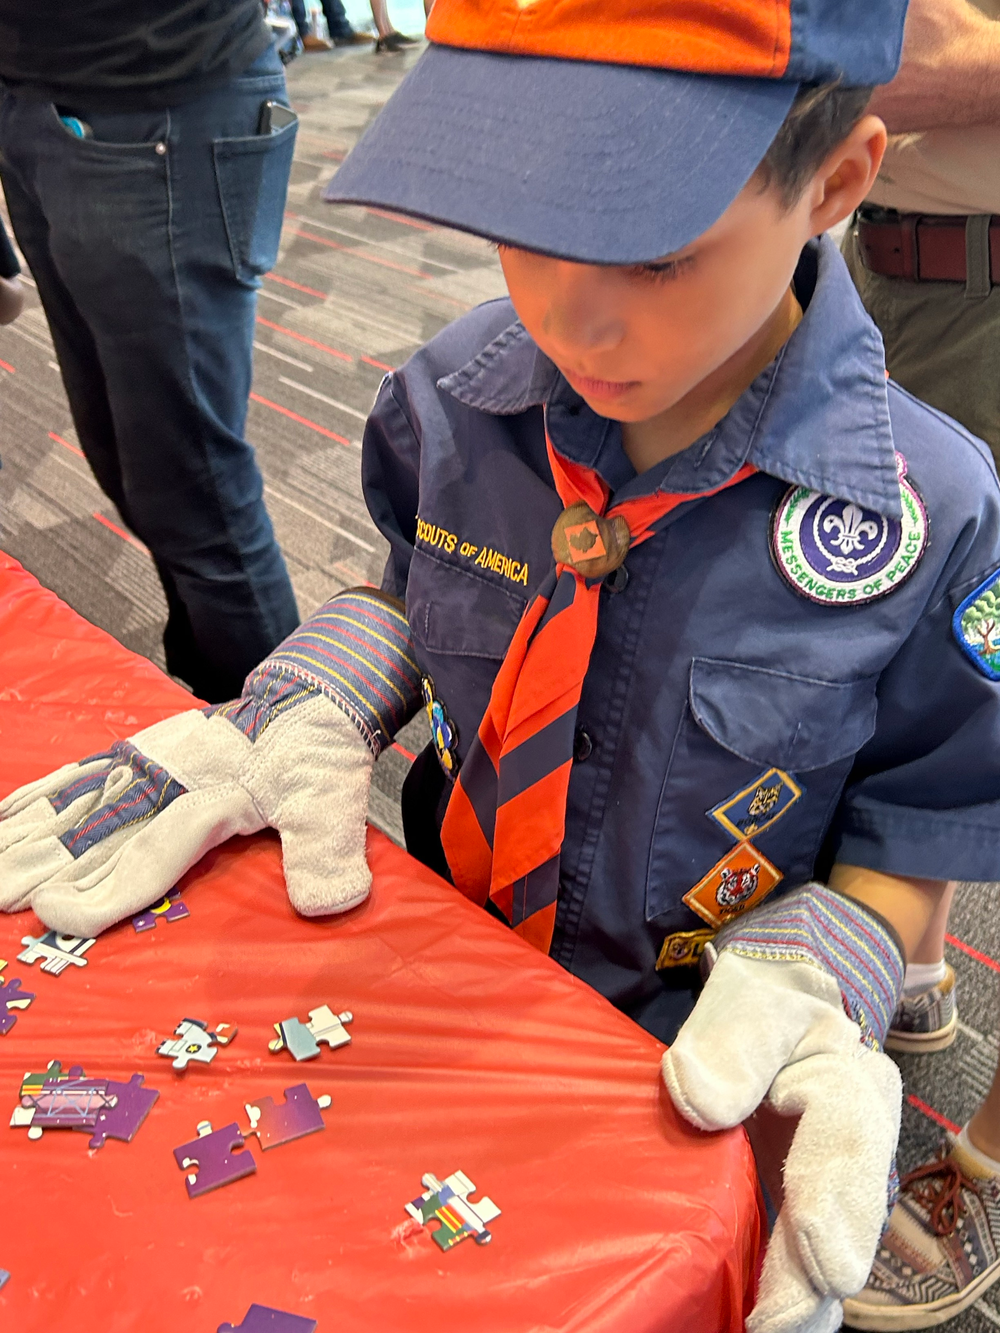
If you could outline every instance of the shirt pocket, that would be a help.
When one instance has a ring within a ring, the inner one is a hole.
[[[260,276],[272,268],[277,257],[297,127],[296,121],[273,133],[213,140],[212,149],[218,193],[235,277],[244,285],[256,286]]]
[[[877,677],[847,682],[832,682],[724,660],[696,658],[692,661],[688,699],[680,720],[659,797],[651,845],[646,888],[646,919],[675,927],[691,923],[689,910],[681,899],[741,842],[746,840],[774,865],[788,888],[809,878],[856,753],[875,732]],[[764,794],[759,815],[746,816],[755,795],[757,783]]]
[[[405,602],[420,671],[433,679],[435,692],[458,731],[458,758],[463,759],[484,715],[496,675],[525,608],[526,601],[448,563],[417,551],[411,560]]]

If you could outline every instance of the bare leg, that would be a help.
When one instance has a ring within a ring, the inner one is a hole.
[[[385,37],[394,31],[393,26],[389,18],[386,0],[370,0],[371,10],[379,37]]]
[[[941,885],[940,897],[922,937],[907,962],[918,964],[937,964],[944,956],[944,937],[947,930],[948,918],[957,885],[953,880]]]
[[[425,18],[429,17],[433,3],[433,0],[423,0],[425,14]]]
[[[998,1067],[986,1098],[969,1122],[968,1135],[974,1147],[994,1160],[1000,1161],[1000,1067]]]

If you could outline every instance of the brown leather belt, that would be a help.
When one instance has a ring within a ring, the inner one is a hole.
[[[897,214],[883,220],[862,215],[858,216],[858,240],[863,262],[870,271],[882,275],[916,281],[944,281],[968,284],[971,270],[979,285],[1000,284],[1000,215],[949,216],[945,215]]]

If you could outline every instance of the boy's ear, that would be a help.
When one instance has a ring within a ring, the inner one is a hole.
[[[850,215],[867,196],[877,175],[886,146],[887,134],[884,123],[876,116],[869,114],[862,118],[847,137],[828,156],[817,172],[807,192],[811,202],[810,226],[813,235],[819,235]]]

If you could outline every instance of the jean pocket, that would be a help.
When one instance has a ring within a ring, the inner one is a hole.
[[[297,124],[291,124],[272,134],[214,140],[212,146],[217,187],[235,275],[240,282],[256,287],[261,275],[273,267],[277,256],[295,140]]]

